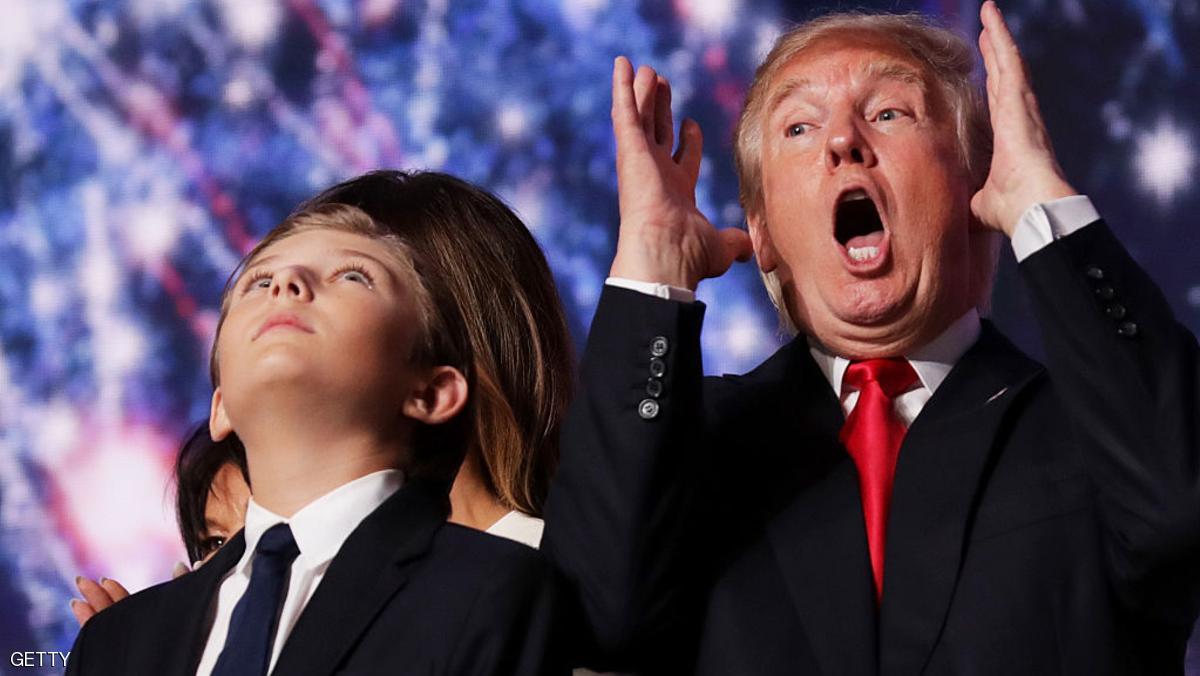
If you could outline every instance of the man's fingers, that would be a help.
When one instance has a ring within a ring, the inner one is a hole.
[[[631,62],[625,56],[620,56],[614,61],[612,96],[612,116],[615,136],[619,147],[643,143],[644,139],[633,89],[634,73]]]
[[[638,68],[633,84],[634,94],[640,126],[647,139],[654,139],[655,111],[655,102],[657,90],[658,77],[655,71],[649,67],[644,65]]]
[[[657,144],[667,147],[668,153],[674,144],[673,118],[671,108],[671,91],[669,83],[664,76],[657,76],[655,103],[655,124],[654,137]]]
[[[129,596],[130,592],[117,581],[106,578],[100,579],[100,586],[107,592],[114,603],[123,600]]]
[[[113,604],[113,600],[107,591],[93,580],[81,576],[76,578],[76,585],[86,602],[97,612],[102,610]]]
[[[71,611],[81,628],[89,619],[95,615],[96,611],[87,602],[77,599],[71,599],[70,604]]]
[[[738,228],[726,228],[716,232],[722,249],[719,265],[720,269],[713,271],[715,276],[722,274],[731,266],[734,261],[744,262],[749,260],[753,254],[752,242],[748,233]]]
[[[981,9],[981,20],[992,44],[994,61],[998,71],[1009,86],[1023,86],[1027,78],[1027,72],[1018,47],[999,9],[993,1],[989,0]]]
[[[691,185],[695,185],[697,181],[702,158],[703,135],[698,123],[686,117],[681,124],[679,147],[673,158],[685,173]]]

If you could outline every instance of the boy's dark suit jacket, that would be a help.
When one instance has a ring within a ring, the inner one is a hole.
[[[281,676],[344,674],[557,674],[550,665],[552,596],[541,556],[531,548],[446,522],[445,489],[412,483],[389,498],[357,527],[342,546],[288,637],[273,672]],[[203,567],[178,579],[142,591],[96,615],[82,628],[69,659],[67,674],[172,675],[194,674],[206,640],[212,602],[222,577],[242,556],[245,546],[241,532]]]
[[[702,379],[699,346],[703,308],[612,288],[605,289],[582,362],[582,392],[568,418],[563,457],[547,507],[546,553],[576,586],[598,665],[639,666],[644,673],[885,675],[920,674],[1180,674],[1187,637],[1196,617],[1200,556],[1200,378],[1195,337],[1174,321],[1167,302],[1100,221],[1046,247],[1019,265],[1045,336],[1047,368],[1020,353],[988,323],[914,422],[900,452],[888,529],[883,604],[876,610],[855,467],[836,439],[844,418],[838,401],[800,337],[746,376]],[[667,339],[657,415],[643,420],[652,347],[658,337]]]

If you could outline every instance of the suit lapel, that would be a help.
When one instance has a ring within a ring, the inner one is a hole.
[[[411,571],[407,564],[422,556],[430,547],[434,536],[447,517],[445,486],[412,482],[390,497],[355,529],[340,549],[286,641],[273,672],[281,674],[331,674],[380,611],[405,584]]]
[[[882,674],[911,674],[921,672],[940,634],[961,568],[978,493],[984,482],[997,433],[1024,388],[1040,373],[1041,367],[1020,352],[985,321],[980,339],[960,360],[911,426],[900,452],[889,516],[883,601],[880,610],[880,665]]]
[[[802,338],[789,345],[782,364],[751,375],[767,389],[759,425],[768,430],[758,442],[774,448],[777,458],[768,469],[767,535],[791,599],[823,673],[870,674],[877,672],[875,604],[856,472],[852,461],[836,440],[844,417],[835,394],[808,352],[806,343]]]
[[[187,676],[194,674],[208,638],[211,610],[221,581],[241,558],[245,550],[244,534],[240,531],[206,563],[196,570],[181,577],[173,583],[172,596],[166,603],[170,605],[169,612],[159,613],[155,620],[155,631],[162,636],[169,637],[162,645],[177,646],[179,637],[190,637],[190,642],[184,645],[186,649],[174,649],[167,651],[168,658],[163,673],[168,675]]]

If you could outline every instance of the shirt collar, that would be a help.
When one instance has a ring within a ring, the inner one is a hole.
[[[276,514],[261,506],[251,497],[247,506],[244,535],[246,550],[237,567],[238,571],[245,572],[259,540],[266,530],[280,522],[289,524],[301,556],[310,567],[320,565],[332,559],[344,542],[363,519],[372,512],[404,484],[404,474],[398,470],[390,469],[371,473],[342,485],[307,504],[288,519]]]
[[[938,337],[904,356],[916,372],[921,383],[932,394],[938,388],[961,357],[977,340],[981,331],[980,318],[976,309],[972,309],[954,322]],[[808,340],[811,355],[839,398],[842,396],[842,381],[850,360],[830,353],[811,336]]]

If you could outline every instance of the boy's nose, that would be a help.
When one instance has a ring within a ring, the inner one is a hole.
[[[307,301],[312,299],[312,290],[302,270],[294,267],[285,267],[272,274],[271,295],[274,299],[285,295],[295,300]]]

